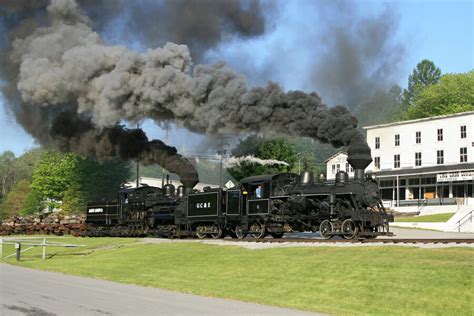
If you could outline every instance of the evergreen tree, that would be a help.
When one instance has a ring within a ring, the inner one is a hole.
[[[403,101],[406,108],[414,104],[418,96],[424,88],[439,82],[441,75],[441,70],[430,60],[425,59],[419,62],[413,72],[409,77],[408,84],[408,88],[404,90],[403,95]]]

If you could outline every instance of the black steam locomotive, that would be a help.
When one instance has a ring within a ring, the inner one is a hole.
[[[132,189],[125,189],[119,192],[117,201],[107,202],[89,203],[87,209],[87,236],[141,236],[145,235],[175,237],[221,238],[226,235],[241,239],[248,235],[254,238],[262,238],[268,234],[278,239],[286,232],[319,231],[322,237],[327,239],[337,235],[347,239],[364,238],[375,238],[380,235],[393,235],[389,231],[389,222],[393,222],[393,215],[387,213],[382,205],[377,182],[370,177],[364,175],[364,170],[371,160],[350,158],[349,161],[355,169],[355,179],[349,179],[347,173],[341,171],[337,173],[335,181],[314,182],[312,174],[306,170],[300,174],[286,173],[249,177],[242,180],[237,186],[229,190],[205,188],[203,192],[197,192],[182,186],[176,188],[168,182],[163,188],[145,186]]]

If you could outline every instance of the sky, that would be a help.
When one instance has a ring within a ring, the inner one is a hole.
[[[327,104],[333,104],[333,100],[308,79],[308,67],[315,62],[325,63],[321,53],[325,48],[323,43],[310,43],[311,35],[324,30],[325,17],[321,19],[311,1],[300,0],[280,4],[270,12],[267,21],[268,31],[259,37],[245,40],[237,39],[229,39],[206,54],[206,62],[224,61],[246,77],[249,83],[255,85],[271,81],[277,82],[286,89],[316,90]],[[443,74],[466,72],[474,68],[474,1],[428,1],[406,0],[389,2],[373,1],[358,1],[361,14],[369,16],[382,10],[388,10],[394,13],[397,19],[393,40],[403,44],[404,53],[389,81],[402,87],[406,87],[409,75],[418,62],[424,59],[430,59],[441,69]],[[10,150],[19,155],[36,146],[35,142],[15,121],[13,117],[6,112],[3,99],[0,94],[0,123],[3,128],[0,138],[0,152]],[[191,133],[174,125],[169,128],[168,143],[177,147],[179,152],[203,152],[208,150],[209,144],[204,137]],[[144,121],[142,125],[150,138],[165,139],[165,131],[150,121]],[[135,47],[136,43],[121,42],[122,45]]]

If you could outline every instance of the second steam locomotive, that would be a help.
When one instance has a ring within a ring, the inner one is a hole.
[[[319,231],[322,238],[327,239],[337,235],[347,239],[366,238],[375,238],[380,235],[392,235],[389,231],[389,222],[393,222],[393,215],[387,213],[381,203],[378,182],[363,173],[370,160],[353,158],[348,160],[355,169],[354,179],[349,179],[348,174],[342,171],[337,173],[335,181],[314,182],[312,173],[305,171],[298,175],[293,173],[284,173],[251,177],[241,180],[238,186],[228,190],[207,188],[202,192],[193,191],[190,187],[179,186],[176,191],[172,184],[168,183],[162,188],[145,186],[137,188],[120,190],[116,201],[89,203],[87,209],[87,236],[142,236],[146,235],[176,237],[220,238],[226,235],[241,239],[248,235],[254,238],[264,238],[267,234],[279,239],[286,232]]]

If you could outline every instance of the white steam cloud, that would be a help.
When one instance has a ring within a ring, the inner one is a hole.
[[[247,163],[251,163],[265,166],[272,165],[280,165],[289,166],[288,162],[272,159],[263,159],[249,155],[241,157],[231,157],[223,159],[223,164],[225,168],[230,168],[238,166],[245,162]]]

